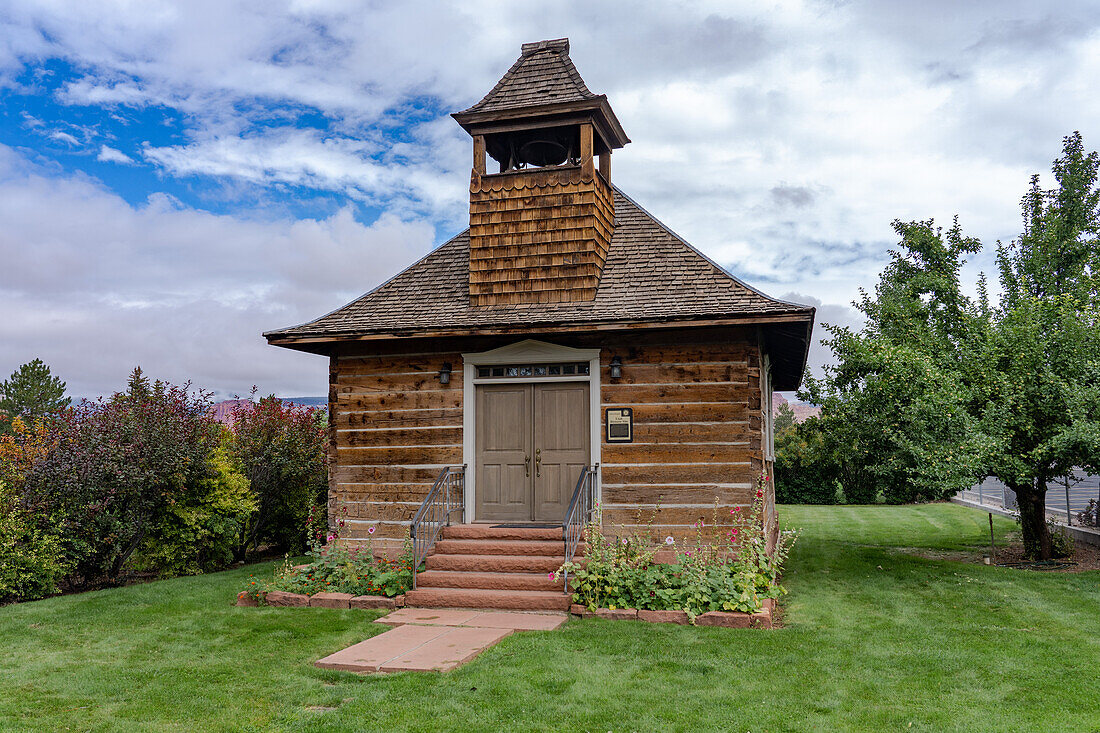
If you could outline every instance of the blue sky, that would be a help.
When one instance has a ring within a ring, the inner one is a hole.
[[[157,377],[194,383],[227,395],[259,389],[286,395],[324,393],[325,360],[267,347],[259,333],[322,314],[371,288],[465,226],[470,140],[447,115],[479,99],[517,57],[521,42],[569,35],[572,57],[592,90],[606,93],[634,143],[615,154],[614,181],[665,222],[730,270],[771,294],[816,304],[824,322],[853,323],[849,302],[873,282],[893,243],[891,220],[959,217],[965,230],[990,244],[1018,233],[1017,203],[1031,173],[1047,171],[1064,135],[1081,129],[1089,147],[1100,147],[1100,33],[1093,3],[939,2],[644,2],[621,6],[567,1],[529,10],[519,3],[359,3],[348,0],[81,2],[0,0],[0,336],[0,375],[35,357],[46,359],[79,396],[111,392],[137,363]],[[817,348],[810,361],[819,366],[828,356]],[[991,269],[984,255],[969,270]]]

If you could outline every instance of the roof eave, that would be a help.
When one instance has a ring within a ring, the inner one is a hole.
[[[360,330],[340,332],[311,332],[289,333],[282,331],[270,331],[263,334],[269,344],[291,348],[307,344],[321,344],[392,339],[495,335],[509,335],[517,333],[591,331],[609,331],[660,328],[755,325],[806,323],[812,328],[814,308],[804,310],[766,313],[717,315],[710,317],[691,317],[644,320],[561,321],[538,324],[519,322],[508,324],[476,324],[469,327]]]
[[[619,149],[631,142],[610,105],[605,95],[596,95],[590,99],[567,102],[559,102],[496,110],[452,113],[451,117],[471,135],[478,134],[478,127],[507,120],[516,120],[579,112],[591,112],[597,120],[606,143],[613,149]]]

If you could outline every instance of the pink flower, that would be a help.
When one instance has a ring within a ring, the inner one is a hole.
[[[548,573],[548,578],[551,580],[555,579],[554,578],[554,573],[550,572],[552,573]]]
[[[671,536],[667,536],[665,539],[665,543],[666,545],[670,545],[674,544],[674,538]]]
[[[335,535],[330,533],[327,537],[327,541],[329,542],[333,541]]]
[[[368,528],[368,534],[372,534],[375,532],[375,528],[376,527],[372,526]]]
[[[763,492],[762,490],[758,490],[756,493],[757,498],[762,498],[763,496]]]

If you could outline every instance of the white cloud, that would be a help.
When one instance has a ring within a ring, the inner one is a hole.
[[[97,156],[97,160],[103,162],[112,162],[125,165],[134,165],[135,161],[129,156],[117,149],[105,145],[101,145],[99,154]]]
[[[80,145],[80,141],[72,135],[63,131],[56,130],[49,133],[49,138],[66,144],[72,147],[76,147]]]
[[[532,6],[502,0],[456,5],[421,2],[366,6],[353,0],[284,0],[261,4],[220,0],[127,2],[0,2],[0,87],[11,84],[22,68],[56,56],[69,60],[81,75],[63,86],[58,99],[71,105],[168,106],[184,119],[184,143],[144,145],[141,155],[168,176],[213,178],[241,188],[298,187],[334,192],[457,231],[463,225],[470,141],[447,116],[425,119],[424,101],[449,112],[475,102],[515,59],[522,41],[570,35],[572,57],[593,91],[606,93],[634,143],[614,155],[614,181],[687,239],[766,292],[799,292],[843,313],[861,285],[870,287],[895,240],[890,220],[934,217],[945,223],[957,212],[966,231],[988,242],[1014,236],[1020,226],[1017,203],[1031,172],[1048,168],[1063,135],[1080,128],[1089,146],[1100,147],[1100,97],[1093,92],[1100,72],[1100,19],[1092,2],[1006,2],[847,3],[789,0],[763,4],[729,2],[601,4],[576,0]],[[291,238],[292,223],[203,215],[160,201],[119,215],[154,244],[122,248],[149,270],[182,267],[201,284],[215,281],[206,261],[181,265],[188,247],[159,249],[164,232],[149,223],[233,231],[245,242],[272,227]],[[230,265],[211,300],[242,299],[302,298],[290,273],[261,281]],[[138,242],[136,233],[123,233],[98,210],[67,233],[42,224],[37,234],[63,250],[66,236],[90,238],[113,257],[116,237]],[[92,258],[85,264],[132,311],[139,302],[167,308],[175,296],[170,278],[164,293],[124,288]],[[272,125],[273,102],[290,118],[297,109],[316,110],[331,123],[325,133]],[[295,241],[311,248],[360,227],[343,211]],[[354,277],[357,292],[411,260],[414,253],[397,249],[392,260]],[[385,226],[410,227],[391,217],[369,236],[383,238]],[[301,304],[302,320],[340,303],[332,302],[311,311]],[[988,255],[967,269],[991,269]],[[398,145],[385,142],[409,124]],[[216,263],[221,253],[203,250]]]
[[[263,390],[322,395],[328,372],[323,359],[267,346],[260,332],[307,321],[356,297],[428,250],[435,235],[432,226],[385,216],[368,227],[358,223],[346,209],[319,221],[269,218],[261,211],[243,211],[232,217],[178,208],[168,197],[155,197],[145,206],[135,208],[95,182],[82,177],[52,178],[7,147],[0,146],[0,246],[5,265],[0,270],[0,298],[4,303],[4,318],[0,320],[0,375],[35,357],[43,357],[77,394],[101,394],[119,386],[130,368],[139,364],[158,377],[243,394],[255,383]]]

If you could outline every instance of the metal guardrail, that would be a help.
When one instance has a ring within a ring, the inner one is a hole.
[[[466,465],[459,467],[448,467],[442,471],[415,515],[410,528],[410,534],[414,551],[412,589],[416,589],[416,577],[420,565],[437,540],[443,527],[451,524],[451,513],[464,510],[464,487]]]
[[[573,558],[584,532],[584,528],[591,520],[595,506],[598,487],[599,463],[582,469],[562,524],[565,555],[564,563],[570,562]],[[568,593],[568,571],[564,574],[564,586]]]

